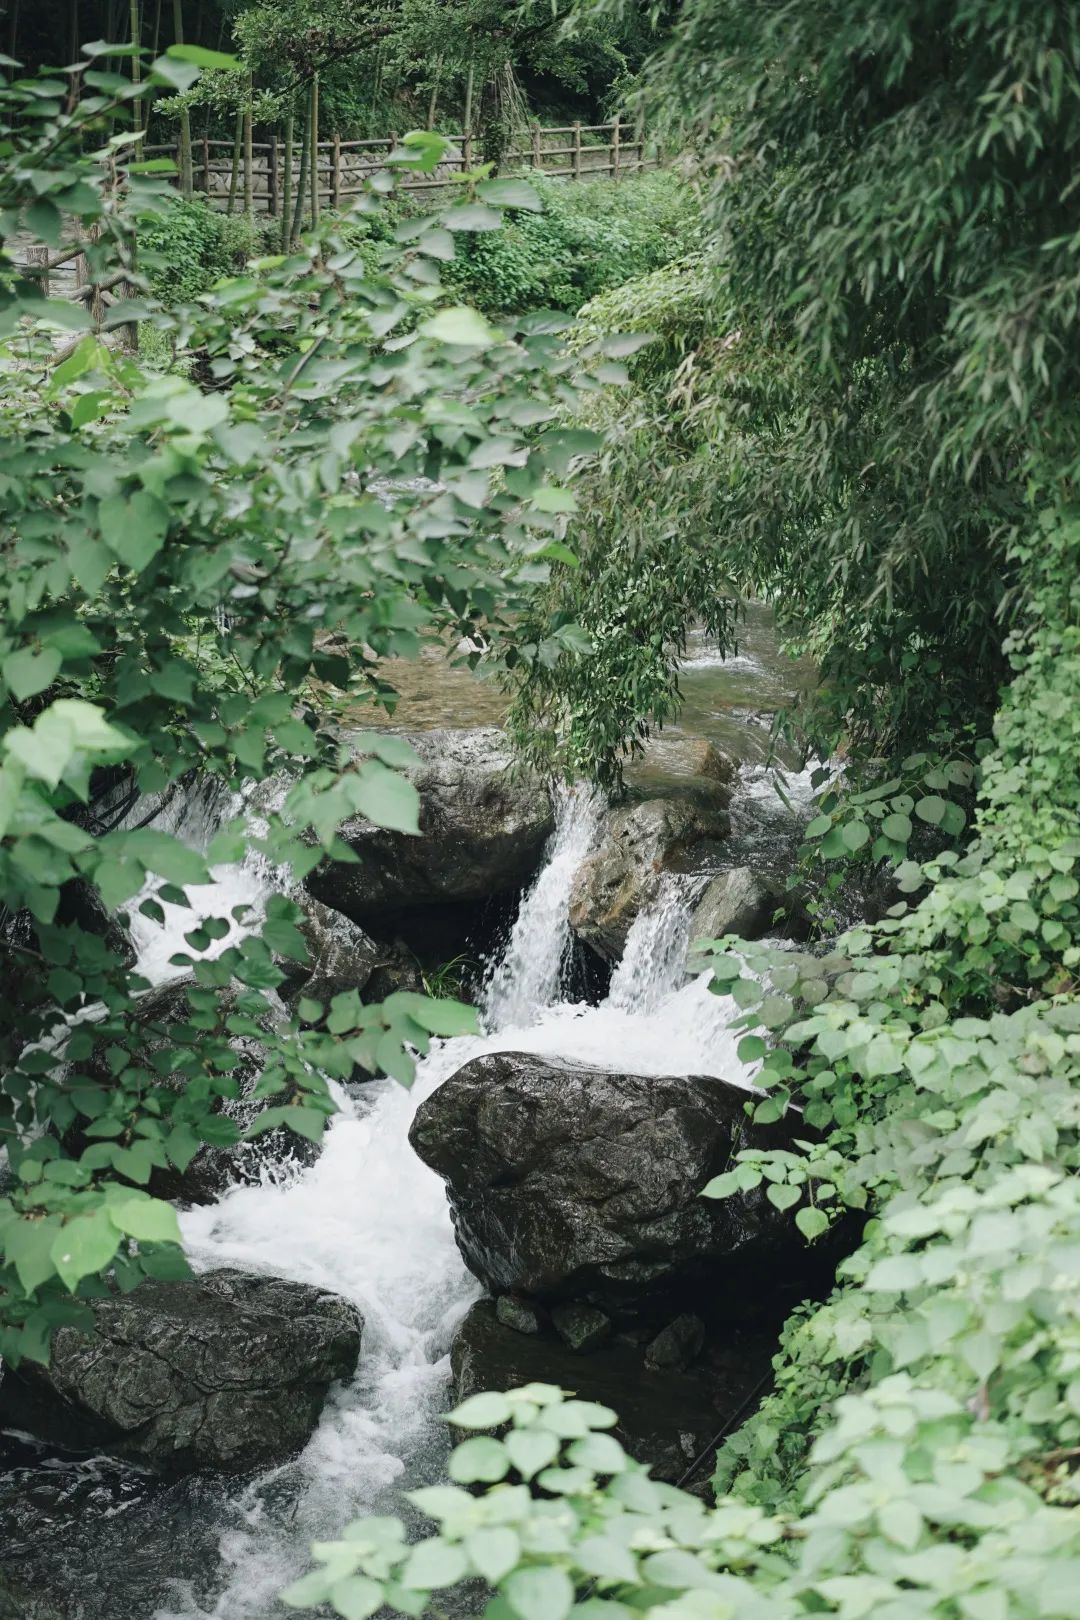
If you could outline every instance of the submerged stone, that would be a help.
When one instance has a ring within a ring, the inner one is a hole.
[[[498,1321],[504,1326],[520,1333],[532,1335],[537,1334],[542,1330],[542,1319],[536,1307],[510,1294],[505,1294],[500,1296],[496,1303],[496,1313]]]
[[[667,1325],[648,1345],[645,1352],[645,1365],[653,1370],[682,1369],[691,1365],[700,1354],[705,1344],[706,1328],[700,1317],[690,1313],[684,1313]]]
[[[619,1338],[610,1338],[586,1357],[571,1351],[554,1333],[526,1337],[502,1326],[492,1302],[484,1299],[473,1306],[459,1328],[450,1353],[457,1401],[482,1390],[509,1389],[536,1382],[554,1384],[574,1391],[579,1398],[608,1405],[619,1415],[614,1434],[632,1456],[649,1466],[653,1477],[669,1482],[685,1481],[686,1488],[707,1493],[712,1469],[711,1445],[726,1422],[750,1409],[743,1405],[763,1384],[776,1348],[773,1334],[736,1330],[726,1335],[689,1371],[672,1369],[661,1379],[646,1368],[640,1347]]]

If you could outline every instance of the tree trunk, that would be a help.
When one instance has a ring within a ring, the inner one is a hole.
[[[469,138],[472,134],[473,100],[474,95],[475,69],[474,63],[470,61],[467,79],[465,103],[463,114],[462,132],[464,137]]]
[[[249,71],[247,89],[247,100],[243,115],[244,125],[244,207],[246,217],[250,220],[253,214],[253,165],[252,110],[253,85],[251,72]]]
[[[193,174],[190,114],[186,105],[182,105],[180,113],[180,143],[179,160],[181,191],[186,198],[193,194]],[[174,44],[184,44],[182,0],[173,0]]]
[[[305,198],[310,140],[310,96],[305,102],[301,144],[301,153],[295,204],[292,215],[289,233],[290,247],[297,239],[300,231]]]
[[[441,55],[436,61],[434,69],[434,77],[429,100],[426,123],[426,129],[430,131],[434,130],[438,103],[440,85],[443,63]]]
[[[313,227],[319,223],[319,179],[318,156],[319,124],[319,76],[316,72],[312,78],[311,89],[310,123],[311,131],[309,142],[311,150],[310,163],[311,203],[311,222]]]
[[[234,212],[238,189],[241,150],[244,124],[244,115],[242,110],[237,113],[233,141],[229,196],[228,194],[227,212],[230,216]]]
[[[292,188],[293,168],[294,115],[290,112],[286,118],[283,187],[283,200],[281,224],[281,251],[288,252],[291,246],[291,232],[293,201],[293,192]]]
[[[142,64],[139,49],[141,45],[141,28],[139,0],[130,0],[130,42],[136,49],[131,58],[131,73],[133,85],[141,85],[142,75]],[[142,106],[141,100],[137,99],[132,102],[132,120],[134,131],[139,132],[143,129]]]

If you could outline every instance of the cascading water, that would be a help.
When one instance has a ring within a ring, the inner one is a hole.
[[[501,960],[489,978],[484,1001],[485,1034],[438,1042],[419,1066],[411,1093],[386,1080],[355,1088],[329,1128],[321,1157],[311,1167],[288,1166],[260,1184],[235,1187],[215,1205],[182,1215],[185,1241],[196,1270],[228,1265],[274,1273],[335,1291],[356,1304],[365,1322],[359,1373],[328,1400],[318,1430],[299,1458],[243,1485],[195,1479],[155,1495],[152,1484],[125,1483],[122,1506],[99,1509],[74,1548],[67,1542],[57,1556],[73,1589],[97,1593],[84,1606],[88,1620],[268,1620],[280,1588],[308,1567],[310,1542],[335,1538],[351,1518],[385,1507],[401,1489],[440,1477],[450,1440],[439,1415],[448,1406],[448,1352],[454,1329],[480,1290],[457,1255],[443,1185],[415,1156],[407,1139],[417,1104],[461,1066],[482,1051],[519,1050],[645,1074],[712,1074],[753,1084],[728,1026],[739,1011],[729,999],[710,994],[706,976],[686,981],[685,950],[694,892],[693,879],[664,880],[654,905],[637,920],[607,999],[597,1006],[565,1000],[569,896],[575,873],[595,840],[601,805],[580,790],[564,795],[546,865],[525,899]],[[167,908],[164,926],[138,920],[139,970],[155,981],[182,971],[169,961],[198,917],[245,908],[235,932],[250,928],[283,878],[256,854],[237,866],[215,868],[212,884],[191,892],[193,909]],[[160,820],[205,851],[218,827],[242,812],[253,818],[263,805],[196,794],[188,804],[166,806]],[[101,1462],[103,1482],[117,1465]]]
[[[611,980],[609,999],[612,1006],[635,1013],[653,1013],[684,983],[693,904],[706,878],[665,873],[661,879],[655,902],[635,918],[628,936],[622,959]]]
[[[523,900],[502,956],[494,965],[484,986],[482,1009],[485,1026],[492,1030],[530,1023],[559,996],[572,943],[568,912],[570,894],[576,873],[596,840],[604,804],[599,795],[579,786],[559,788],[556,803],[556,828],[544,867]]]
[[[179,1584],[175,1598],[157,1611],[157,1620],[266,1620],[279,1588],[307,1566],[309,1542],[334,1537],[350,1518],[371,1510],[399,1488],[439,1476],[448,1441],[438,1414],[447,1406],[448,1349],[453,1329],[479,1291],[455,1248],[442,1184],[415,1157],[406,1138],[415,1107],[445,1079],[481,1051],[522,1050],[604,1065],[621,1062],[639,1073],[714,1073],[750,1081],[726,1026],[737,1009],[709,992],[705,981],[683,984],[688,891],[670,887],[634,926],[633,960],[608,999],[598,1007],[560,1001],[560,976],[568,938],[566,908],[574,873],[595,837],[599,808],[589,796],[566,794],[546,866],[524,901],[502,960],[490,978],[486,999],[487,1034],[440,1042],[419,1068],[411,1093],[386,1080],[367,1087],[332,1124],[320,1160],[287,1184],[235,1188],[218,1204],[183,1216],[185,1240],[197,1269],[229,1264],[266,1270],[331,1289],[355,1302],[366,1320],[358,1377],[328,1402],[318,1430],[301,1457],[222,1504],[219,1526],[220,1565],[212,1599]]]
[[[159,901],[165,920],[158,922],[139,911],[140,901],[154,896],[159,884],[154,878],[130,906],[131,933],[136,952],[136,971],[156,986],[187,971],[170,960],[176,954],[190,951],[183,937],[207,917],[230,918],[229,933],[214,942],[201,954],[214,958],[252,931],[262,921],[264,904],[270,893],[286,891],[292,884],[291,874],[277,870],[259,851],[251,849],[242,862],[212,867],[210,884],[187,886],[188,908]],[[227,824],[243,816],[254,838],[266,827],[260,813],[278,807],[290,783],[282,778],[261,785],[258,805],[241,794],[230,793],[210,778],[198,784],[189,794],[168,800],[154,819],[154,826],[175,836],[193,850],[206,854],[215,835]],[[131,822],[142,818],[138,804],[128,817]]]

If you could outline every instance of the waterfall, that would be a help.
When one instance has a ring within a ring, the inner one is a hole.
[[[612,978],[609,999],[612,1006],[637,1012],[652,1013],[684,983],[687,976],[686,964],[693,904],[707,879],[666,873],[662,876],[656,900],[641,911],[632,924],[622,959]]]
[[[685,983],[685,944],[694,885],[673,879],[635,925],[609,999],[597,1007],[560,1000],[560,978],[569,940],[567,906],[575,872],[595,839],[601,806],[581,791],[563,796],[545,867],[529,892],[485,993],[485,1034],[441,1041],[420,1061],[411,1093],[388,1080],[356,1088],[348,1108],[333,1120],[317,1163],[274,1183],[233,1188],[218,1204],[182,1215],[185,1242],[196,1270],[228,1265],[260,1269],[329,1288],[354,1302],[366,1320],[360,1366],[355,1380],[332,1394],[313,1439],[298,1459],[216,1499],[219,1563],[210,1600],[180,1583],[154,1620],[265,1620],[281,1587],[308,1567],[310,1542],[335,1538],[351,1518],[397,1504],[397,1492],[439,1477],[450,1442],[440,1415],[447,1407],[448,1352],[454,1329],[480,1291],[456,1252],[443,1185],[413,1154],[406,1136],[417,1105],[463,1064],[483,1052],[518,1049],[608,1067],[621,1064],[640,1074],[715,1074],[750,1085],[751,1071],[739,1061],[728,1025],[739,1011],[728,998],[711,995],[706,976]],[[220,879],[232,894],[238,871],[230,868]]]
[[[485,1026],[492,1030],[529,1024],[559,997],[572,945],[568,913],[570,895],[576,873],[596,840],[603,808],[601,797],[581,786],[559,788],[556,800],[556,827],[543,868],[523,900],[502,957],[494,965],[484,986],[482,1009]]]

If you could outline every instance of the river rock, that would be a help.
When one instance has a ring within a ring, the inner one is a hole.
[[[730,831],[727,790],[718,785],[716,798],[711,804],[692,799],[656,799],[613,809],[605,815],[596,847],[579,868],[571,894],[569,914],[573,932],[609,962],[620,959],[633,921],[641,910],[655,899],[665,872],[690,872],[716,850]]]
[[[506,735],[497,728],[443,730],[412,734],[406,738],[421,759],[409,773],[420,795],[420,836],[378,828],[361,816],[348,820],[338,831],[360,858],[357,865],[326,860],[307,877],[307,887],[318,899],[362,923],[379,913],[438,903],[486,901],[493,896],[520,888],[537,870],[554,823],[550,791],[539,776],[516,766]]]
[[[612,1320],[607,1314],[588,1304],[572,1303],[555,1307],[552,1312],[552,1322],[560,1338],[567,1347],[576,1354],[587,1354],[595,1350],[610,1337],[612,1330]]]
[[[220,1146],[202,1144],[182,1172],[167,1161],[153,1165],[147,1189],[154,1195],[185,1204],[211,1204],[236,1182],[257,1181],[266,1167],[291,1158],[305,1164],[313,1163],[319,1146],[280,1126],[249,1141]],[[140,998],[135,1015],[139,1035],[132,1054],[134,1065],[153,1073],[158,1085],[180,1092],[187,1083],[183,1074],[164,1067],[164,1054],[178,1048],[195,1048],[204,1033],[193,1023],[188,994],[195,980],[185,977],[158,987]],[[266,1062],[265,1046],[255,1034],[232,1034],[228,1042],[238,1061],[229,1078],[237,1085],[239,1097],[219,1100],[213,1111],[230,1115],[242,1131],[267,1104],[250,1099]],[[100,1086],[108,1088],[113,1080],[104,1043],[85,1064],[85,1073]],[[65,1134],[65,1146],[71,1154],[81,1154],[93,1142],[81,1120]],[[239,987],[219,992],[222,1018],[235,1010]],[[264,1029],[270,1029],[269,1015],[258,1021]]]
[[[774,1303],[783,1277],[805,1270],[805,1249],[789,1214],[780,1213],[760,1190],[723,1200],[701,1199],[701,1188],[745,1146],[790,1146],[799,1125],[753,1126],[744,1112],[747,1091],[718,1078],[639,1076],[526,1053],[504,1052],[477,1056],[439,1087],[417,1110],[409,1138],[421,1159],[445,1179],[458,1244],[467,1265],[493,1293],[517,1292],[545,1302],[582,1301],[621,1316],[660,1319],[707,1296],[719,1314],[739,1315]]]
[[[723,795],[725,802],[734,786],[738,772],[738,766],[708,739],[696,736],[656,736],[647,741],[641,754],[626,763],[623,768],[624,781],[635,797],[649,798],[685,795],[696,796],[707,804],[716,801],[718,786],[729,790]]]
[[[182,1282],[146,1282],[127,1295],[92,1301],[95,1329],[89,1334],[65,1325],[54,1334],[48,1371],[26,1363],[0,1385],[0,1395],[9,1415],[22,1385],[46,1422],[69,1445],[98,1446],[169,1472],[210,1470],[234,1473],[268,1467],[296,1453],[313,1433],[331,1382],[351,1376],[357,1364],[363,1323],[353,1306],[339,1297],[306,1284],[222,1269]]]
[[[645,1351],[645,1365],[653,1371],[665,1371],[672,1368],[683,1369],[689,1366],[700,1354],[705,1345],[706,1328],[701,1318],[691,1313],[684,1313],[671,1322],[650,1342]]]
[[[735,1330],[716,1342],[691,1370],[667,1369],[662,1377],[646,1368],[641,1348],[621,1337],[609,1339],[586,1357],[569,1350],[551,1330],[540,1336],[525,1336],[500,1325],[491,1300],[480,1300],[469,1310],[455,1337],[450,1354],[455,1397],[459,1402],[480,1391],[511,1389],[533,1383],[549,1383],[573,1390],[578,1397],[608,1405],[619,1414],[615,1435],[630,1454],[649,1467],[653,1477],[671,1483],[686,1479],[686,1488],[707,1494],[712,1467],[710,1446],[723,1424],[735,1417],[766,1375],[777,1346],[773,1334]]]
[[[496,1303],[496,1315],[500,1324],[522,1334],[538,1334],[542,1328],[541,1316],[535,1306],[512,1295],[506,1294],[500,1296]]]
[[[717,939],[731,933],[749,941],[761,938],[768,930],[777,907],[777,896],[771,887],[747,866],[729,868],[710,880],[697,903],[691,918],[690,939]]]
[[[393,988],[420,988],[419,973],[400,946],[375,940],[348,916],[326,905],[304,890],[293,896],[304,914],[298,926],[310,956],[306,964],[275,955],[275,963],[287,978],[279,993],[288,1004],[304,995],[327,1006],[336,994],[356,989],[365,1001],[383,998],[383,981],[395,978],[410,982],[394,983]]]

